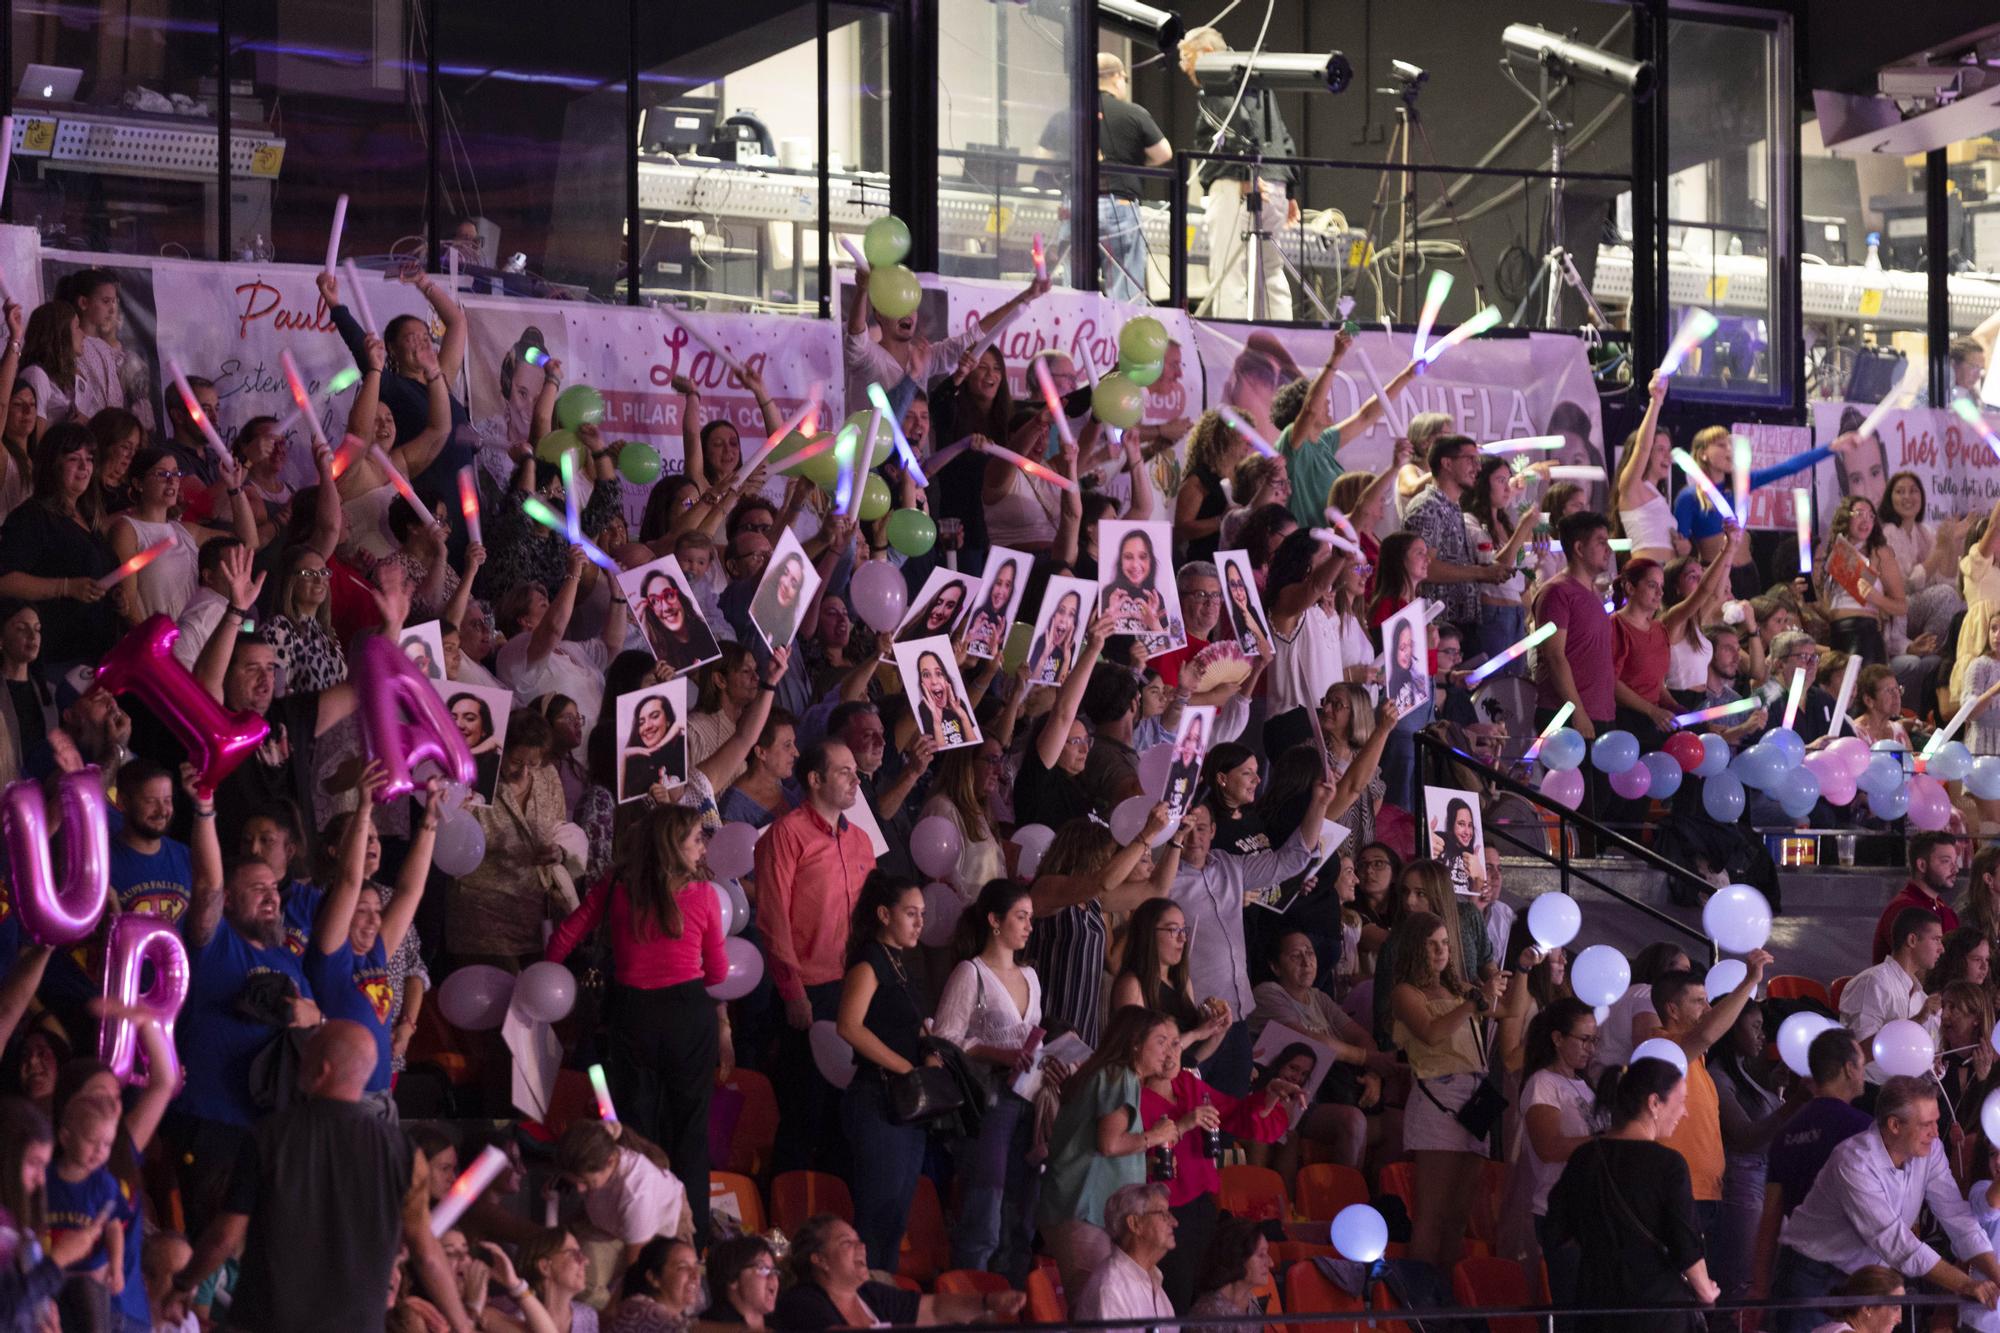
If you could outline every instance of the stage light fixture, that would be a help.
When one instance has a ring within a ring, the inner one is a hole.
[[[1262,90],[1340,93],[1346,89],[1353,78],[1353,66],[1340,50],[1325,54],[1222,51],[1202,54],[1195,61],[1195,78],[1203,92],[1218,95],[1232,94],[1248,75],[1248,87]]]
[[[1564,77],[1613,89],[1642,102],[1653,92],[1657,71],[1652,63],[1617,56],[1535,25],[1518,23],[1507,26],[1501,38],[1508,58],[1547,68],[1552,76]]]
[[[1100,27],[1132,40],[1151,45],[1169,57],[1176,57],[1180,43],[1185,35],[1185,27],[1180,14],[1135,0],[1098,0],[1097,20]]]

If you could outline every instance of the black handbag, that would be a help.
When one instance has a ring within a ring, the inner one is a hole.
[[[906,1073],[885,1077],[891,1122],[898,1125],[921,1124],[963,1109],[965,1102],[957,1080],[944,1067],[918,1065]]]

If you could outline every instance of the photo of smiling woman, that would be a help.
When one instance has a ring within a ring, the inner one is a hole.
[[[1193,804],[1199,784],[1200,772],[1216,710],[1210,706],[1187,706],[1183,711],[1180,734],[1174,742],[1173,756],[1161,800],[1165,801],[1173,818],[1183,817]]]
[[[627,585],[636,582],[638,590],[631,598],[632,610],[656,659],[684,673],[721,655],[714,636],[690,602],[689,594],[676,577],[674,557],[669,557],[639,572]]]
[[[1427,786],[1425,791],[1431,855],[1446,867],[1454,894],[1465,897],[1475,894],[1485,877],[1484,850],[1477,794],[1469,791]]]
[[[819,580],[795,534],[787,528],[780,533],[777,544],[770,553],[763,578],[751,602],[750,617],[771,650],[791,643],[799,627],[802,615],[817,591]]]
[[[684,705],[686,681],[677,679],[656,687],[617,698],[619,748],[619,803],[644,798],[656,784],[672,791],[686,780]]]
[[[1388,695],[1406,715],[1431,701],[1431,688],[1423,623],[1425,604],[1419,599],[1384,623],[1383,632],[1387,646],[1384,675],[1387,682]]]
[[[1156,655],[1186,645],[1178,593],[1170,570],[1162,571],[1159,551],[1171,551],[1171,529],[1168,523],[1101,521],[1100,551],[1112,553],[1112,562],[1100,570],[1102,609],[1114,617],[1113,633],[1136,635],[1148,655]]]
[[[967,656],[989,660],[1001,652],[1010,626],[1014,618],[1017,593],[1022,590],[1021,573],[1023,557],[997,548],[988,553],[988,574],[982,595],[967,623],[965,641]]]
[[[1270,649],[1270,632],[1268,622],[1260,605],[1257,590],[1249,568],[1248,553],[1243,551],[1227,551],[1217,553],[1216,561],[1224,576],[1224,612],[1243,653],[1254,656],[1268,653]]]
[[[503,689],[489,689],[445,680],[434,684],[452,720],[473,756],[476,774],[473,790],[488,802],[494,798],[512,703],[511,691]]]
[[[919,734],[935,740],[940,751],[980,744],[982,737],[948,637],[940,635],[895,645],[895,658],[906,694],[918,724]]]
[[[896,634],[896,642],[913,642],[920,639],[949,634],[960,615],[970,594],[971,583],[967,577],[955,574],[948,570],[932,570],[921,594]]]
[[[1091,584],[1081,580],[1058,576],[1050,578],[1045,591],[1027,662],[1027,683],[1031,685],[1060,685],[1075,664],[1084,635],[1084,609],[1094,591]]]

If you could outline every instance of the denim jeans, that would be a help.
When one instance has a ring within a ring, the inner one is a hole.
[[[1030,1261],[1032,1226],[1039,1186],[1038,1168],[1028,1160],[1033,1126],[1030,1103],[1004,1090],[983,1116],[978,1138],[958,1140],[956,1155],[963,1182],[961,1212],[951,1235],[952,1267],[1001,1273],[1018,1287],[1024,1284]]]
[[[855,1227],[866,1246],[870,1268],[894,1274],[899,1265],[900,1248],[926,1147],[927,1132],[922,1125],[899,1126],[890,1122],[886,1085],[875,1067],[864,1064],[856,1073],[841,1102],[840,1119],[856,1168],[849,1176]]]
[[[1477,643],[1477,650],[1489,659],[1497,656],[1520,641],[1526,634],[1525,609],[1520,605],[1481,603]],[[1518,660],[1499,670],[1498,675],[1527,675],[1528,667],[1526,660]]]
[[[1099,258],[1100,291],[1115,301],[1148,303],[1147,282],[1148,248],[1144,233],[1139,205],[1133,200],[1111,195],[1099,195],[1098,200],[1099,241],[1103,251]]]
[[[1779,1251],[1772,1283],[1772,1300],[1794,1300],[1827,1295],[1848,1276],[1835,1266],[1811,1259],[1788,1246],[1782,1246]],[[1811,1309],[1773,1311],[1767,1324],[1774,1333],[1809,1333],[1827,1320],[1824,1312]]]

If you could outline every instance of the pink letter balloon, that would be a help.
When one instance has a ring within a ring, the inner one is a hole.
[[[476,782],[476,766],[465,741],[446,711],[441,696],[426,677],[386,636],[375,634],[364,637],[353,666],[366,748],[387,770],[388,780],[377,794],[377,803],[385,803],[416,790],[412,769],[426,760],[437,763],[447,780],[470,786]]]
[[[181,1074],[174,1043],[174,1023],[189,991],[190,967],[186,948],[173,925],[156,916],[125,914],[114,919],[110,931],[104,993],[109,1002],[143,1008],[160,1027],[172,1067],[168,1072],[177,1086]],[[107,1018],[101,1026],[99,1057],[122,1083],[150,1082],[154,1076],[134,1021],[125,1017]],[[152,985],[141,993],[140,986],[143,967],[150,962],[153,969]]]
[[[56,949],[83,939],[92,933],[106,907],[109,890],[109,848],[103,789],[98,768],[90,767],[63,775],[57,790],[62,826],[62,874],[59,880],[52,866],[51,835],[46,806],[39,783],[29,779],[9,784],[0,795],[0,839],[4,839],[14,900],[27,933],[40,944]]]
[[[98,669],[97,685],[115,693],[135,693],[155,712],[185,746],[204,790],[211,792],[266,739],[270,730],[265,719],[249,711],[227,712],[171,654],[180,632],[172,619],[156,614],[129,632],[106,657]]]

